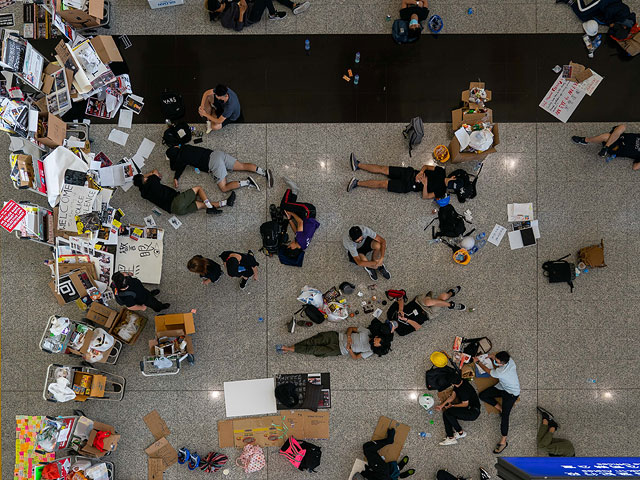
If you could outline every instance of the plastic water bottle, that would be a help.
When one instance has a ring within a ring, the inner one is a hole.
[[[201,172],[199,168],[196,168],[194,169],[196,174],[200,174]]]
[[[480,233],[476,236],[476,245],[478,250],[482,248],[487,242],[486,237],[486,233],[484,232]]]
[[[360,52],[356,52],[355,57],[355,62],[356,64],[360,62]]]
[[[473,8],[469,8],[467,11],[468,16],[469,15],[472,15],[474,13]]]
[[[431,433],[425,432],[424,431],[419,433],[419,436],[424,439],[425,438],[429,438],[431,437]]]
[[[442,242],[442,239],[440,238],[436,238],[428,241],[429,246],[430,245],[437,244]]]
[[[359,81],[359,76],[357,73],[354,77],[354,85],[358,85]]]
[[[483,164],[483,162],[476,162],[475,166],[473,168],[473,172],[478,172],[482,166]]]
[[[307,55],[311,54],[310,53],[310,43],[309,39],[305,39],[305,48],[304,46]]]
[[[589,380],[588,378],[588,383],[596,384],[594,383],[596,383],[596,379],[594,378],[590,378]]]
[[[470,250],[469,248],[468,252],[470,255],[474,255],[478,250],[479,249],[477,245],[474,245]]]
[[[259,317],[258,320],[259,323],[263,323],[264,321],[263,317]]]

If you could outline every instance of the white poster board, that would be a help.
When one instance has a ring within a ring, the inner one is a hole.
[[[256,415],[264,415],[277,413],[275,393],[275,378],[266,378],[264,379],[247,380],[228,382],[223,382],[224,390],[226,413],[226,417],[232,417]]]
[[[118,247],[116,255],[116,266],[115,271],[128,272],[139,279],[142,283],[156,284],[160,284],[162,269],[163,245],[163,232],[159,230],[157,239],[145,238],[140,238],[136,240],[124,235],[119,236],[118,241]]]
[[[585,95],[585,91],[578,88],[578,84],[563,78],[561,73],[556,80],[539,105],[543,109],[561,121],[566,123]]]
[[[94,202],[99,192],[98,190],[78,185],[63,184],[60,194],[59,210],[58,215],[58,222],[57,226],[58,230],[75,232],[77,230],[75,216],[92,212]]]

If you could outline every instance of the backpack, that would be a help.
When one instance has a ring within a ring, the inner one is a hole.
[[[478,337],[480,338],[463,339],[462,343],[463,347],[463,353],[470,355],[472,357],[479,355],[488,353],[492,349],[492,344],[490,340],[486,337]]]
[[[408,124],[403,131],[403,137],[409,140],[409,152],[410,158],[413,147],[421,143],[424,136],[424,129],[423,120],[419,117],[415,117],[411,119],[409,126]]]
[[[262,246],[261,251],[267,255],[272,256],[278,253],[279,248],[281,244],[282,234],[282,228],[280,223],[273,220],[265,222],[260,226],[260,232],[262,239]]]
[[[451,204],[441,207],[438,211],[439,231],[433,235],[433,238],[444,236],[445,237],[450,237],[454,238],[464,234],[466,230],[464,217],[457,213],[457,212]]]
[[[468,172],[462,169],[458,169],[450,173],[449,176],[454,176],[457,178],[453,183],[453,191],[456,195],[459,202],[463,204],[466,200],[475,198],[477,195],[477,190],[476,186],[478,178],[483,166],[481,162],[480,170],[475,175],[470,175]],[[475,178],[471,181],[472,176]]]
[[[436,390],[440,392],[445,390],[451,386],[450,376],[457,373],[457,370],[450,366],[439,367],[433,366],[428,370],[426,371],[425,380],[427,390]]]
[[[170,126],[164,131],[163,136],[163,144],[164,144],[170,147],[177,146],[181,146],[191,141],[192,135],[190,126],[185,122],[180,122]]]
[[[578,261],[583,263],[589,267],[606,267],[604,259],[604,245],[602,239],[600,245],[594,245],[580,249],[578,253]]]
[[[161,103],[161,111],[166,120],[168,120],[172,122],[184,116],[185,110],[182,95],[178,93],[165,91],[160,97]]]
[[[549,279],[549,283],[568,283],[572,293],[574,288],[573,281],[575,278],[575,265],[563,259],[569,257],[569,256],[569,254],[557,260],[544,262],[542,265],[543,275]]]
[[[410,38],[408,34],[409,30],[409,23],[406,21],[401,19],[397,19],[393,21],[392,30],[392,37],[397,44],[402,44],[411,43],[416,41],[418,37],[414,37]]]
[[[305,316],[315,324],[320,324],[324,322],[326,318],[325,314],[312,304],[305,304],[298,310],[294,314],[294,316],[300,313]]]
[[[242,468],[245,473],[253,473],[262,470],[266,464],[266,460],[263,449],[259,446],[252,444],[246,444],[244,447],[241,455],[236,460],[236,465]]]

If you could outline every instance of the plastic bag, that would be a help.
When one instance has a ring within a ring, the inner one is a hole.
[[[69,387],[70,383],[66,378],[61,377],[56,379],[56,382],[52,383],[48,386],[48,391],[53,395],[55,400],[59,402],[66,402],[75,399],[76,395],[74,391]]]
[[[483,130],[475,131],[470,134],[469,146],[473,148],[478,151],[484,151],[492,147],[493,141],[493,135],[491,131],[487,129]]]
[[[91,462],[87,460],[78,460],[71,466],[71,470],[72,472],[76,472],[80,471],[84,472],[91,467]]]
[[[100,463],[85,470],[85,475],[89,478],[93,480],[101,480],[103,479],[108,480],[108,471],[105,463]]]
[[[323,307],[324,302],[322,293],[318,290],[308,286],[304,286],[301,293],[297,299],[303,303],[307,304],[311,304],[320,309]]]
[[[137,317],[131,316],[127,324],[126,324],[119,330],[118,334],[121,339],[127,342],[131,341],[131,340],[135,335],[138,330],[137,322],[136,324]]]
[[[165,369],[169,368],[173,365],[172,361],[165,357],[158,357],[158,358],[154,360],[153,364],[156,368],[161,369]]]
[[[345,306],[337,302],[330,302],[325,310],[327,313],[327,320],[334,322],[339,322],[347,319],[349,315],[348,310]]]
[[[53,336],[57,336],[68,331],[70,324],[69,318],[65,317],[60,317],[55,319],[50,328],[50,332]]]
[[[101,328],[97,328],[94,332],[94,335],[90,344],[90,348],[97,351],[101,352],[105,352],[109,350],[113,347],[114,343],[114,337]]]

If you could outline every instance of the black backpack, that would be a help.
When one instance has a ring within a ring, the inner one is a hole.
[[[457,373],[457,370],[450,366],[439,367],[433,366],[428,370],[426,371],[425,380],[427,390],[436,390],[440,392],[445,390],[451,386],[450,376]]]
[[[439,231],[433,235],[433,238],[444,236],[454,238],[464,234],[466,230],[464,217],[457,213],[457,212],[451,204],[439,208],[438,214],[439,226]]]
[[[294,314],[294,316],[300,314],[305,316],[315,324],[320,324],[324,322],[326,317],[318,308],[313,305],[309,304],[305,304],[298,310]]]
[[[403,137],[409,140],[409,152],[410,158],[413,147],[421,143],[424,136],[424,129],[423,120],[419,117],[415,117],[411,119],[409,126],[408,124],[403,131]]]
[[[316,473],[315,469],[320,465],[322,452],[321,451],[321,447],[306,441],[300,441],[300,446],[307,451],[306,452],[299,466],[299,470],[308,472],[312,473]]]
[[[267,255],[272,256],[278,253],[279,248],[281,244],[282,232],[282,228],[280,223],[272,220],[262,223],[260,228],[260,232],[262,239],[262,246],[261,251]]]
[[[549,279],[549,283],[568,283],[572,293],[574,288],[573,281],[575,278],[575,264],[569,262],[563,259],[569,257],[569,254],[554,261],[547,261],[542,264],[543,274],[545,276]]]
[[[300,399],[294,383],[288,382],[279,385],[275,387],[275,395],[277,402],[289,408],[294,408],[300,404]]]
[[[163,135],[163,144],[164,144],[170,147],[177,146],[181,146],[191,141],[192,135],[190,126],[185,122],[180,122],[176,124],[168,126]]]
[[[480,169],[477,174],[471,175],[466,171],[462,169],[458,169],[450,173],[449,176],[455,176],[457,180],[454,180],[452,189],[460,203],[464,203],[466,200],[475,198],[477,195],[477,190],[476,186],[480,172],[481,172],[483,164],[481,164]],[[473,180],[470,179],[473,175]]]
[[[166,120],[173,122],[183,117],[185,113],[185,109],[183,101],[182,95],[178,93],[165,91],[165,92],[161,94],[161,111]]]

